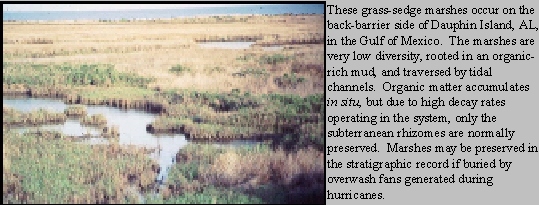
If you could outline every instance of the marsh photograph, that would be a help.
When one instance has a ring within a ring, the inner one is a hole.
[[[272,204],[325,203],[324,154],[324,72],[324,2],[316,4],[110,4],[105,5],[45,4],[3,4],[3,203],[151,203],[210,204],[223,203]]]

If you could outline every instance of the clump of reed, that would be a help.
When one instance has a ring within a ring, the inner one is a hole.
[[[68,91],[64,86],[56,85],[50,85],[46,86],[30,86],[28,93],[30,97],[44,97],[63,98],[68,92]]]
[[[267,183],[275,183],[287,186],[294,186],[300,183],[323,183],[323,177],[324,167],[323,156],[321,152],[311,148],[301,149],[296,152],[288,153],[283,150],[278,150],[261,153],[240,153],[237,151],[230,150],[218,156],[214,162],[209,168],[201,170],[200,179],[204,182],[224,186],[247,185],[252,186]],[[300,175],[310,175],[312,179],[301,179],[304,180],[312,180],[305,182],[298,182]],[[321,181],[317,181],[319,176],[319,174],[323,175]]]
[[[200,167],[205,167],[205,165],[209,164],[213,161],[214,157],[223,152],[223,150],[214,148],[210,145],[188,145],[177,153],[176,158],[177,164],[171,167],[168,178],[166,192],[168,192],[172,195],[179,195],[185,193],[202,191],[203,185],[199,180]]]
[[[177,65],[173,66],[173,67],[169,69],[169,71],[177,75],[182,75],[188,72],[191,72],[191,69],[188,67],[180,65]]]
[[[192,122],[190,119],[186,118],[173,118],[163,117],[159,117],[151,123],[147,125],[146,130],[151,133],[180,133],[183,128],[186,124],[191,124]]]
[[[257,45],[262,45],[266,46],[271,45],[291,45],[312,44],[323,44],[324,42],[324,37],[323,33],[307,33],[305,34],[296,35],[290,36],[271,36],[257,42]]]
[[[214,73],[220,73],[226,71],[226,69],[218,66],[214,66],[216,67],[206,67],[202,70],[207,74],[211,74],[210,75]]]
[[[64,113],[69,117],[77,117],[86,116],[87,112],[87,110],[85,106],[81,105],[74,105],[67,107],[64,111]]]
[[[165,114],[159,117],[153,122],[147,126],[147,131],[154,133],[184,133],[188,139],[197,140],[263,139],[271,138],[275,140],[275,145],[285,145],[290,148],[312,145],[319,147],[323,144],[323,135],[319,131],[323,129],[323,124],[319,123],[324,119],[322,115],[324,106],[323,94],[305,96],[274,94],[254,96],[247,92],[242,94],[240,90],[236,89],[229,93],[219,94],[206,93],[202,92],[176,91],[165,90],[159,93],[159,97],[169,102]]]
[[[268,138],[272,136],[274,130],[263,130],[259,128],[255,127],[237,126],[225,126],[217,124],[190,124],[188,125],[183,125],[181,128],[180,133],[185,135],[186,138],[192,140],[209,140],[222,141],[243,139],[256,140],[263,140]]]
[[[107,121],[106,117],[102,114],[94,114],[94,115],[82,117],[80,121],[82,125],[102,127],[106,126],[107,122]]]
[[[88,105],[103,105],[125,109],[135,109],[147,111],[153,113],[166,113],[168,108],[168,103],[158,97],[154,97],[153,91],[145,90],[140,90],[137,88],[110,88],[101,90],[102,89],[85,90],[76,95],[68,95],[64,100],[67,104],[78,103]]]
[[[151,133],[176,133],[185,134],[186,138],[196,140],[204,139],[209,140],[222,140],[245,139],[255,139],[255,136],[267,134],[271,134],[274,128],[268,129],[258,129],[255,127],[251,127],[241,124],[227,123],[233,125],[224,125],[217,123],[207,123],[210,122],[218,122],[213,120],[210,118],[203,117],[183,118],[158,117],[155,121],[147,125],[146,130]]]
[[[261,68],[243,68],[239,73],[240,75],[245,76],[263,77],[267,77],[271,74],[265,70],[267,69]]]
[[[28,95],[29,91],[28,87],[23,84],[5,84],[4,82],[3,87],[3,95]]]
[[[105,138],[118,138],[120,134],[119,131],[119,127],[115,125],[110,127],[104,126],[103,125],[101,136]]]
[[[7,107],[3,107],[3,118],[4,124],[9,125],[31,125],[33,126],[47,124],[59,124],[63,123],[67,120],[67,116],[63,113],[57,113],[44,109],[33,110],[33,111],[27,113],[18,111],[12,108]]]
[[[273,187],[275,191],[280,190],[285,196],[274,203],[285,203],[294,200],[293,191],[298,190],[307,191],[316,188],[315,198],[303,199],[319,203],[324,201],[323,187],[324,183],[324,169],[323,152],[310,148],[300,149],[293,152],[288,152],[281,149],[273,150],[266,145],[259,145],[252,147],[240,147],[235,149],[225,148],[216,148],[209,145],[190,144],[183,149],[177,154],[177,164],[172,167],[169,175],[167,195],[172,196],[185,196],[190,194],[203,193],[205,189],[220,188],[234,190],[241,190],[241,192],[253,192],[262,187]],[[277,195],[271,196],[258,195],[262,198],[276,197]]]

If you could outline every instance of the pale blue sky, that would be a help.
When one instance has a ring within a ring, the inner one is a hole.
[[[145,9],[170,9],[193,8],[216,7],[221,7],[244,6],[241,4],[156,4],[152,5],[144,4],[103,4],[99,5],[95,4],[3,4],[3,10],[14,11],[99,11],[122,10]]]

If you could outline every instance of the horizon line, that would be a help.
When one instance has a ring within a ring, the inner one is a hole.
[[[260,6],[279,5],[277,4],[213,4],[209,5],[205,4],[102,4],[98,5],[94,4],[79,4],[75,5],[63,4],[41,4],[43,5],[35,4],[4,4],[3,12],[45,12],[68,11],[120,11],[137,10],[141,10],[174,9],[188,9],[211,8],[241,7],[248,6]]]

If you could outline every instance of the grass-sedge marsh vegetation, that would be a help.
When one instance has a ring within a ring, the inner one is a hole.
[[[59,99],[67,105],[66,109],[58,112],[42,109],[25,112],[8,107],[3,107],[3,178],[3,203],[279,203],[324,203],[324,166],[323,162],[324,126],[324,72],[323,15],[292,15],[260,16],[254,15],[187,18],[164,20],[137,20],[133,19],[43,23],[14,21],[4,22],[3,90],[4,96],[13,95]],[[88,107],[96,105],[145,111],[157,115],[145,128],[149,133],[169,135],[184,135],[190,142],[175,155],[174,163],[169,169],[167,179],[160,187],[156,179],[160,172],[159,163],[147,156],[155,150],[119,144],[119,129],[112,120],[99,113],[88,113]],[[69,136],[57,131],[33,130],[20,133],[11,128],[63,123],[70,119],[77,119],[82,125],[96,128],[100,133],[96,137],[108,139],[108,144],[83,144],[81,136]],[[198,44],[203,42],[254,42],[248,49],[203,48]],[[257,141],[256,145],[231,147],[216,147],[213,143],[238,139]],[[265,51],[263,46],[283,46],[279,51]]]

